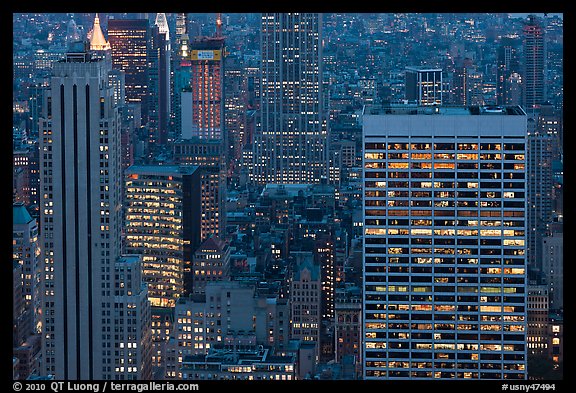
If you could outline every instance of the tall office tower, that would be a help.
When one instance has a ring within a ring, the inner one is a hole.
[[[457,57],[455,60],[455,66],[454,71],[452,76],[453,80],[452,83],[453,85],[451,97],[451,104],[464,106],[468,105],[467,101],[468,81],[468,73],[473,64],[471,59],[467,58]]]
[[[518,46],[515,39],[508,37],[502,37],[500,44],[497,50],[497,64],[496,99],[497,105],[514,105],[511,101],[511,97],[509,97],[509,79],[513,73],[517,73],[520,72],[520,65],[518,55]]]
[[[189,70],[190,74],[189,87],[181,92],[181,139],[175,143],[175,150],[181,149],[179,153],[175,153],[177,160],[202,167],[203,175],[203,201],[206,205],[204,209],[202,241],[206,239],[211,233],[220,237],[225,226],[224,204],[226,192],[226,156],[223,151],[226,144],[226,135],[224,131],[224,101],[223,88],[225,47],[223,37],[197,37],[190,45],[188,59],[190,66]],[[188,152],[195,152],[190,156]]]
[[[246,138],[247,86],[247,80],[243,70],[243,62],[239,56],[227,56],[225,60],[224,86],[225,104],[225,114],[224,112],[225,126],[224,128],[227,135],[227,143],[225,153],[228,159],[229,171],[234,172],[237,170],[244,146],[247,142]]]
[[[534,15],[530,15],[523,29],[524,70],[523,74],[525,86],[524,106],[527,112],[531,111],[541,105],[546,99],[545,79],[546,59],[546,50],[544,37],[545,31],[539,24]]]
[[[200,177],[196,166],[152,165],[135,165],[125,170],[125,247],[127,254],[143,254],[142,263],[143,279],[148,285],[148,297],[153,307],[174,307],[176,300],[184,294],[185,278],[185,269],[191,270],[192,253],[200,243],[199,225],[200,221]]]
[[[300,340],[304,342],[315,344],[315,351],[316,361],[318,361],[320,354],[321,301],[322,294],[321,285],[321,274],[319,265],[314,264],[312,253],[303,252],[301,260],[295,264],[293,277],[290,284],[291,328],[290,335],[291,339]]]
[[[182,128],[182,110],[181,105],[182,93],[184,89],[189,89],[190,85],[191,75],[190,45],[190,41],[188,36],[185,32],[180,38],[176,53],[172,57],[172,64],[173,74],[172,83],[173,85],[171,110],[172,108],[172,131],[176,139],[181,138]]]
[[[41,278],[42,270],[40,264],[40,246],[38,236],[38,228],[37,221],[31,216],[23,203],[13,203],[13,260],[22,266],[22,299],[25,311],[28,316],[26,326],[20,326],[21,332],[25,337],[40,332],[42,324],[41,316],[42,312],[40,292],[41,288]]]
[[[228,244],[217,236],[212,236],[203,242],[194,253],[191,274],[192,280],[191,285],[186,292],[190,294],[205,294],[205,290],[207,282],[228,280],[230,268],[230,248]]]
[[[120,380],[152,380],[152,367],[151,310],[147,296],[147,286],[142,279],[141,263],[142,255],[122,255],[116,262],[114,268],[115,279],[114,296],[115,340],[114,346],[115,350],[114,374],[113,379]]]
[[[165,146],[168,140],[168,130],[170,118],[170,105],[171,96],[170,92],[171,54],[171,49],[169,29],[165,13],[157,13],[155,24],[150,29],[150,38],[148,60],[149,89],[150,143]]]
[[[258,184],[275,183],[318,183],[328,175],[327,140],[327,114],[321,110],[324,108],[322,52],[322,15],[313,13],[262,13],[261,18],[260,45],[261,53],[261,74],[260,117],[254,139],[254,170],[253,181]]]
[[[553,213],[553,159],[559,155],[559,135],[560,119],[545,109],[553,109],[548,105],[544,105],[534,122],[532,122],[535,126],[530,128],[527,133],[527,210],[528,226],[527,239],[528,243],[527,256],[529,269],[536,274],[543,271],[542,266],[543,259],[542,240],[546,235],[548,226],[552,221]]]
[[[225,192],[225,174],[222,169],[222,149],[223,145],[220,140],[202,140],[198,138],[192,139],[179,139],[174,144],[174,160],[177,165],[191,165],[200,166],[199,171],[201,174],[201,189],[200,193],[202,214],[201,212],[200,233],[201,242],[205,240],[212,235],[219,236],[225,227],[225,222],[221,219],[222,215],[221,207],[225,200],[224,194]]]
[[[37,139],[39,135],[39,125],[38,120],[41,115],[43,96],[46,90],[46,86],[39,83],[28,88],[29,99],[28,97],[29,119],[28,136],[33,139]]]
[[[440,107],[432,114],[423,108],[407,105],[395,107],[366,107],[363,116],[364,173],[363,224],[364,271],[363,276],[364,341],[363,355],[365,379],[453,378],[464,379],[526,379],[526,206],[525,156],[526,152],[526,113],[519,107]]]
[[[108,84],[108,68],[104,60],[92,57],[82,46],[67,53],[64,59],[54,64],[50,85],[45,98],[45,117],[41,118],[40,151],[48,151],[41,158],[41,211],[42,257],[44,264],[44,287],[43,340],[45,372],[59,379],[107,379],[111,377],[114,349],[111,345],[113,337],[113,319],[109,317],[113,309],[113,275],[114,263],[120,252],[120,193],[119,120],[117,110],[113,105],[113,90]]]
[[[433,68],[422,66],[417,67],[406,67],[405,72],[405,98],[411,103],[415,103],[419,105],[442,105],[442,69]]]
[[[332,234],[330,232],[316,235],[314,250],[315,263],[320,266],[321,274],[321,288],[322,292],[321,309],[322,321],[327,325],[333,325],[334,319],[334,293],[335,289],[334,242],[332,238]]]
[[[553,232],[542,240],[543,246],[543,266],[544,280],[548,289],[550,309],[555,312],[561,312],[563,309],[563,283],[564,279],[563,274],[563,232],[560,228],[560,230]]]
[[[150,33],[148,22],[146,19],[125,19],[121,20],[113,19],[108,20],[108,37],[112,52],[113,69],[123,70],[125,73],[125,82],[126,102],[129,104],[137,103],[141,105],[141,110],[142,124],[146,124],[148,120],[148,45]]]

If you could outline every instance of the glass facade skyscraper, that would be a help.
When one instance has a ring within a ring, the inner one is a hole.
[[[112,52],[112,60],[113,68],[125,71],[125,83],[126,101],[128,104],[133,103],[141,104],[142,124],[146,123],[148,119],[148,93],[148,51],[150,31],[149,23],[147,19],[110,19],[108,22],[108,37]]]

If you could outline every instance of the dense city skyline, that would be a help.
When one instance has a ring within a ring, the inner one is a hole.
[[[13,378],[81,380],[425,380],[429,379],[562,380],[564,343],[563,302],[563,14],[451,13],[271,13],[13,13]]]

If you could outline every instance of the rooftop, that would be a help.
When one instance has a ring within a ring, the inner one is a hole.
[[[421,72],[429,72],[434,71],[438,72],[439,70],[441,73],[442,69],[440,68],[433,67],[427,66],[406,66],[405,69],[407,70],[411,70]]]
[[[19,202],[13,204],[13,224],[16,225],[28,224],[29,222],[33,220],[27,209],[23,203]]]
[[[137,174],[140,175],[178,175],[182,174],[187,175],[194,173],[198,166],[190,165],[181,165],[183,166],[175,165],[133,165],[125,169],[125,175]]]
[[[490,115],[527,115],[520,106],[496,106],[492,105],[480,106],[420,106],[413,104],[384,104],[382,105],[366,105],[363,112],[364,115],[442,115],[446,116],[455,115],[463,116],[470,115],[481,115],[485,116]]]

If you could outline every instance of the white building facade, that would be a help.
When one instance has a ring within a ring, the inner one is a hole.
[[[526,183],[525,179],[526,115],[520,107],[442,107],[434,109],[406,105],[397,107],[365,107],[363,121],[364,173],[363,220],[364,227],[363,374],[365,379],[526,379],[526,373]]]

